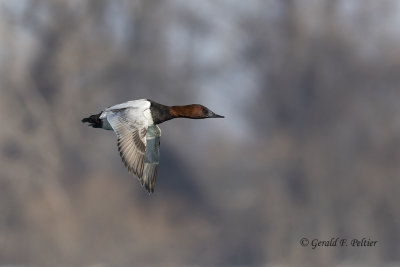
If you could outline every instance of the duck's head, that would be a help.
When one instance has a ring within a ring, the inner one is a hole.
[[[193,119],[197,119],[216,118],[224,118],[224,116],[219,115],[215,113],[206,107],[202,105],[198,104],[190,104],[192,105],[180,106],[174,106],[170,108],[170,110],[171,114],[175,117],[181,117]]]
[[[224,116],[219,115],[215,113],[206,107],[201,105],[196,105],[198,109],[198,117],[199,119],[212,118],[224,118]]]

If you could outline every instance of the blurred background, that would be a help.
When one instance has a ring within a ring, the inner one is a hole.
[[[12,1],[0,0],[0,264],[32,266],[228,266],[232,265],[331,266],[399,265],[400,245],[400,89],[400,5],[399,1],[353,0],[190,0],[113,0],[20,0]],[[172,120],[162,125],[161,160],[155,194],[149,196],[135,178],[127,172],[118,154],[115,135],[111,132],[90,128],[80,122],[82,118],[118,103],[139,98],[148,98],[166,105],[200,103],[227,118],[211,120]],[[378,240],[377,247],[326,247],[314,249],[302,247],[299,242],[303,238],[326,240],[337,237]]]

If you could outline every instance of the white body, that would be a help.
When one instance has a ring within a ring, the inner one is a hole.
[[[129,101],[109,107],[103,111],[100,117],[103,123],[103,129],[110,130],[114,130],[107,119],[107,116],[114,114],[118,112],[122,109],[126,109],[124,120],[125,120],[137,128],[146,128],[146,130],[149,125],[153,125],[153,120],[151,115],[150,108],[151,102],[145,99]]]

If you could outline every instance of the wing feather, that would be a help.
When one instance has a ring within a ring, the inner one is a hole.
[[[116,134],[118,138],[118,149],[122,160],[128,171],[136,175],[141,183],[146,189],[150,193],[154,192],[155,185],[158,169],[158,158],[156,162],[146,162],[145,158],[146,152],[146,145],[147,125],[138,123],[137,122],[131,123],[126,119],[126,111],[119,110],[118,112],[108,113],[107,119]],[[152,130],[155,127],[158,129],[158,133],[160,134],[159,128],[156,126],[152,126]]]
[[[144,172],[143,179],[146,189],[147,190],[151,193],[154,192],[154,189],[157,175],[158,171],[158,163],[145,163],[144,166]]]

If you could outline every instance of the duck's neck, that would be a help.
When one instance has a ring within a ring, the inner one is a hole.
[[[198,114],[197,113],[196,105],[185,105],[183,106],[173,106],[169,107],[169,111],[173,119],[174,118],[180,118],[178,117],[187,118],[197,118]]]
[[[149,100],[151,102],[150,111],[151,109],[151,114],[153,121],[154,124],[159,124],[161,123],[175,118],[184,117],[187,112],[185,106],[169,106],[163,105],[153,101]]]
[[[198,107],[199,106],[194,104],[181,106],[168,106],[160,104],[151,100],[147,100],[151,102],[151,104],[150,108],[153,121],[154,124],[159,124],[168,120],[170,120],[176,118],[188,118],[195,119],[200,118],[200,116]]]

